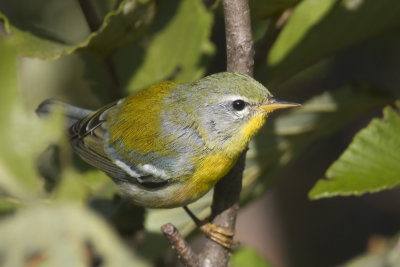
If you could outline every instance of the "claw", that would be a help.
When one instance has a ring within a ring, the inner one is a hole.
[[[229,249],[234,249],[238,247],[240,243],[237,241],[233,239],[234,233],[234,232],[228,229],[221,227],[219,227],[209,222],[203,222],[200,226],[200,230],[209,238],[219,244]]]
[[[206,236],[215,242],[226,248],[231,249],[236,249],[239,245],[241,243],[233,239],[234,233],[234,232],[228,229],[221,227],[216,226],[216,225],[209,222],[205,222],[198,219],[188,208],[189,207],[183,206],[184,209],[200,229]]]
[[[200,230],[206,233],[214,233],[223,235],[228,237],[232,237],[234,236],[234,232],[228,229],[221,227],[216,226],[216,225],[209,222],[202,222],[200,226]]]

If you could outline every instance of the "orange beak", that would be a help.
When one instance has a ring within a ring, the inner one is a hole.
[[[285,101],[274,99],[276,98],[268,98],[266,102],[261,106],[258,109],[264,112],[270,112],[279,109],[294,107],[302,105],[294,102],[291,102]]]

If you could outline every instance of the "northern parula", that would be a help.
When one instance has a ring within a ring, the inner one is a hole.
[[[105,106],[94,112],[49,100],[42,103],[38,109],[38,113],[46,113],[54,105],[63,105],[72,124],[70,128],[70,138],[73,149],[83,160],[107,173],[125,194],[131,197],[136,204],[152,208],[169,208],[185,206],[203,196],[232,168],[242,151],[247,147],[250,140],[263,125],[268,114],[273,110],[297,106],[298,104],[275,99],[265,87],[249,76],[237,73],[224,72],[208,76],[192,83],[160,82],[134,94]]]

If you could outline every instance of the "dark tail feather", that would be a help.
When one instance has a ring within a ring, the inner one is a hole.
[[[94,111],[90,110],[81,108],[59,101],[54,99],[48,99],[41,103],[36,110],[36,112],[39,117],[43,117],[47,116],[53,112],[55,108],[60,107],[58,108],[62,108],[67,119],[67,127],[71,126],[78,121],[86,117],[92,113]]]

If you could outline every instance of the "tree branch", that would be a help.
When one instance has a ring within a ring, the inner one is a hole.
[[[251,31],[250,12],[247,0],[224,0],[223,2],[225,21],[227,52],[227,71],[234,72],[240,72],[251,76],[253,75],[254,55],[253,41]],[[211,218],[213,218],[212,223],[216,225],[233,231],[235,228],[236,219],[239,208],[239,198],[242,185],[242,179],[245,162],[246,150],[240,156],[237,162],[227,175],[218,182],[214,189]],[[174,246],[183,262],[186,266],[227,266],[231,253],[228,249],[209,239],[205,239],[204,248],[199,256],[195,255],[173,225],[167,224],[162,227],[163,232]]]
[[[172,246],[176,251],[178,255],[178,256],[184,265],[188,267],[195,267],[199,266],[198,257],[192,250],[185,240],[180,234],[176,228],[175,226],[170,223],[169,223],[162,226],[161,229],[163,233],[168,239]]]
[[[251,29],[250,12],[247,0],[223,0],[225,23],[227,54],[227,71],[236,72],[240,72],[251,76],[253,75],[254,55],[254,50]]]
[[[225,21],[227,52],[227,70],[233,72],[240,72],[251,76],[253,75],[254,55],[254,51],[251,30],[250,12],[247,0],[224,0],[223,2]],[[234,231],[237,214],[239,209],[239,199],[242,183],[242,178],[245,162],[246,151],[244,151],[239,158],[236,164],[226,176],[218,182],[214,189],[212,212],[213,223],[218,226],[226,228]],[[227,266],[229,261],[230,251],[218,244],[210,240],[206,240],[203,251],[200,256],[200,264],[203,266]]]

